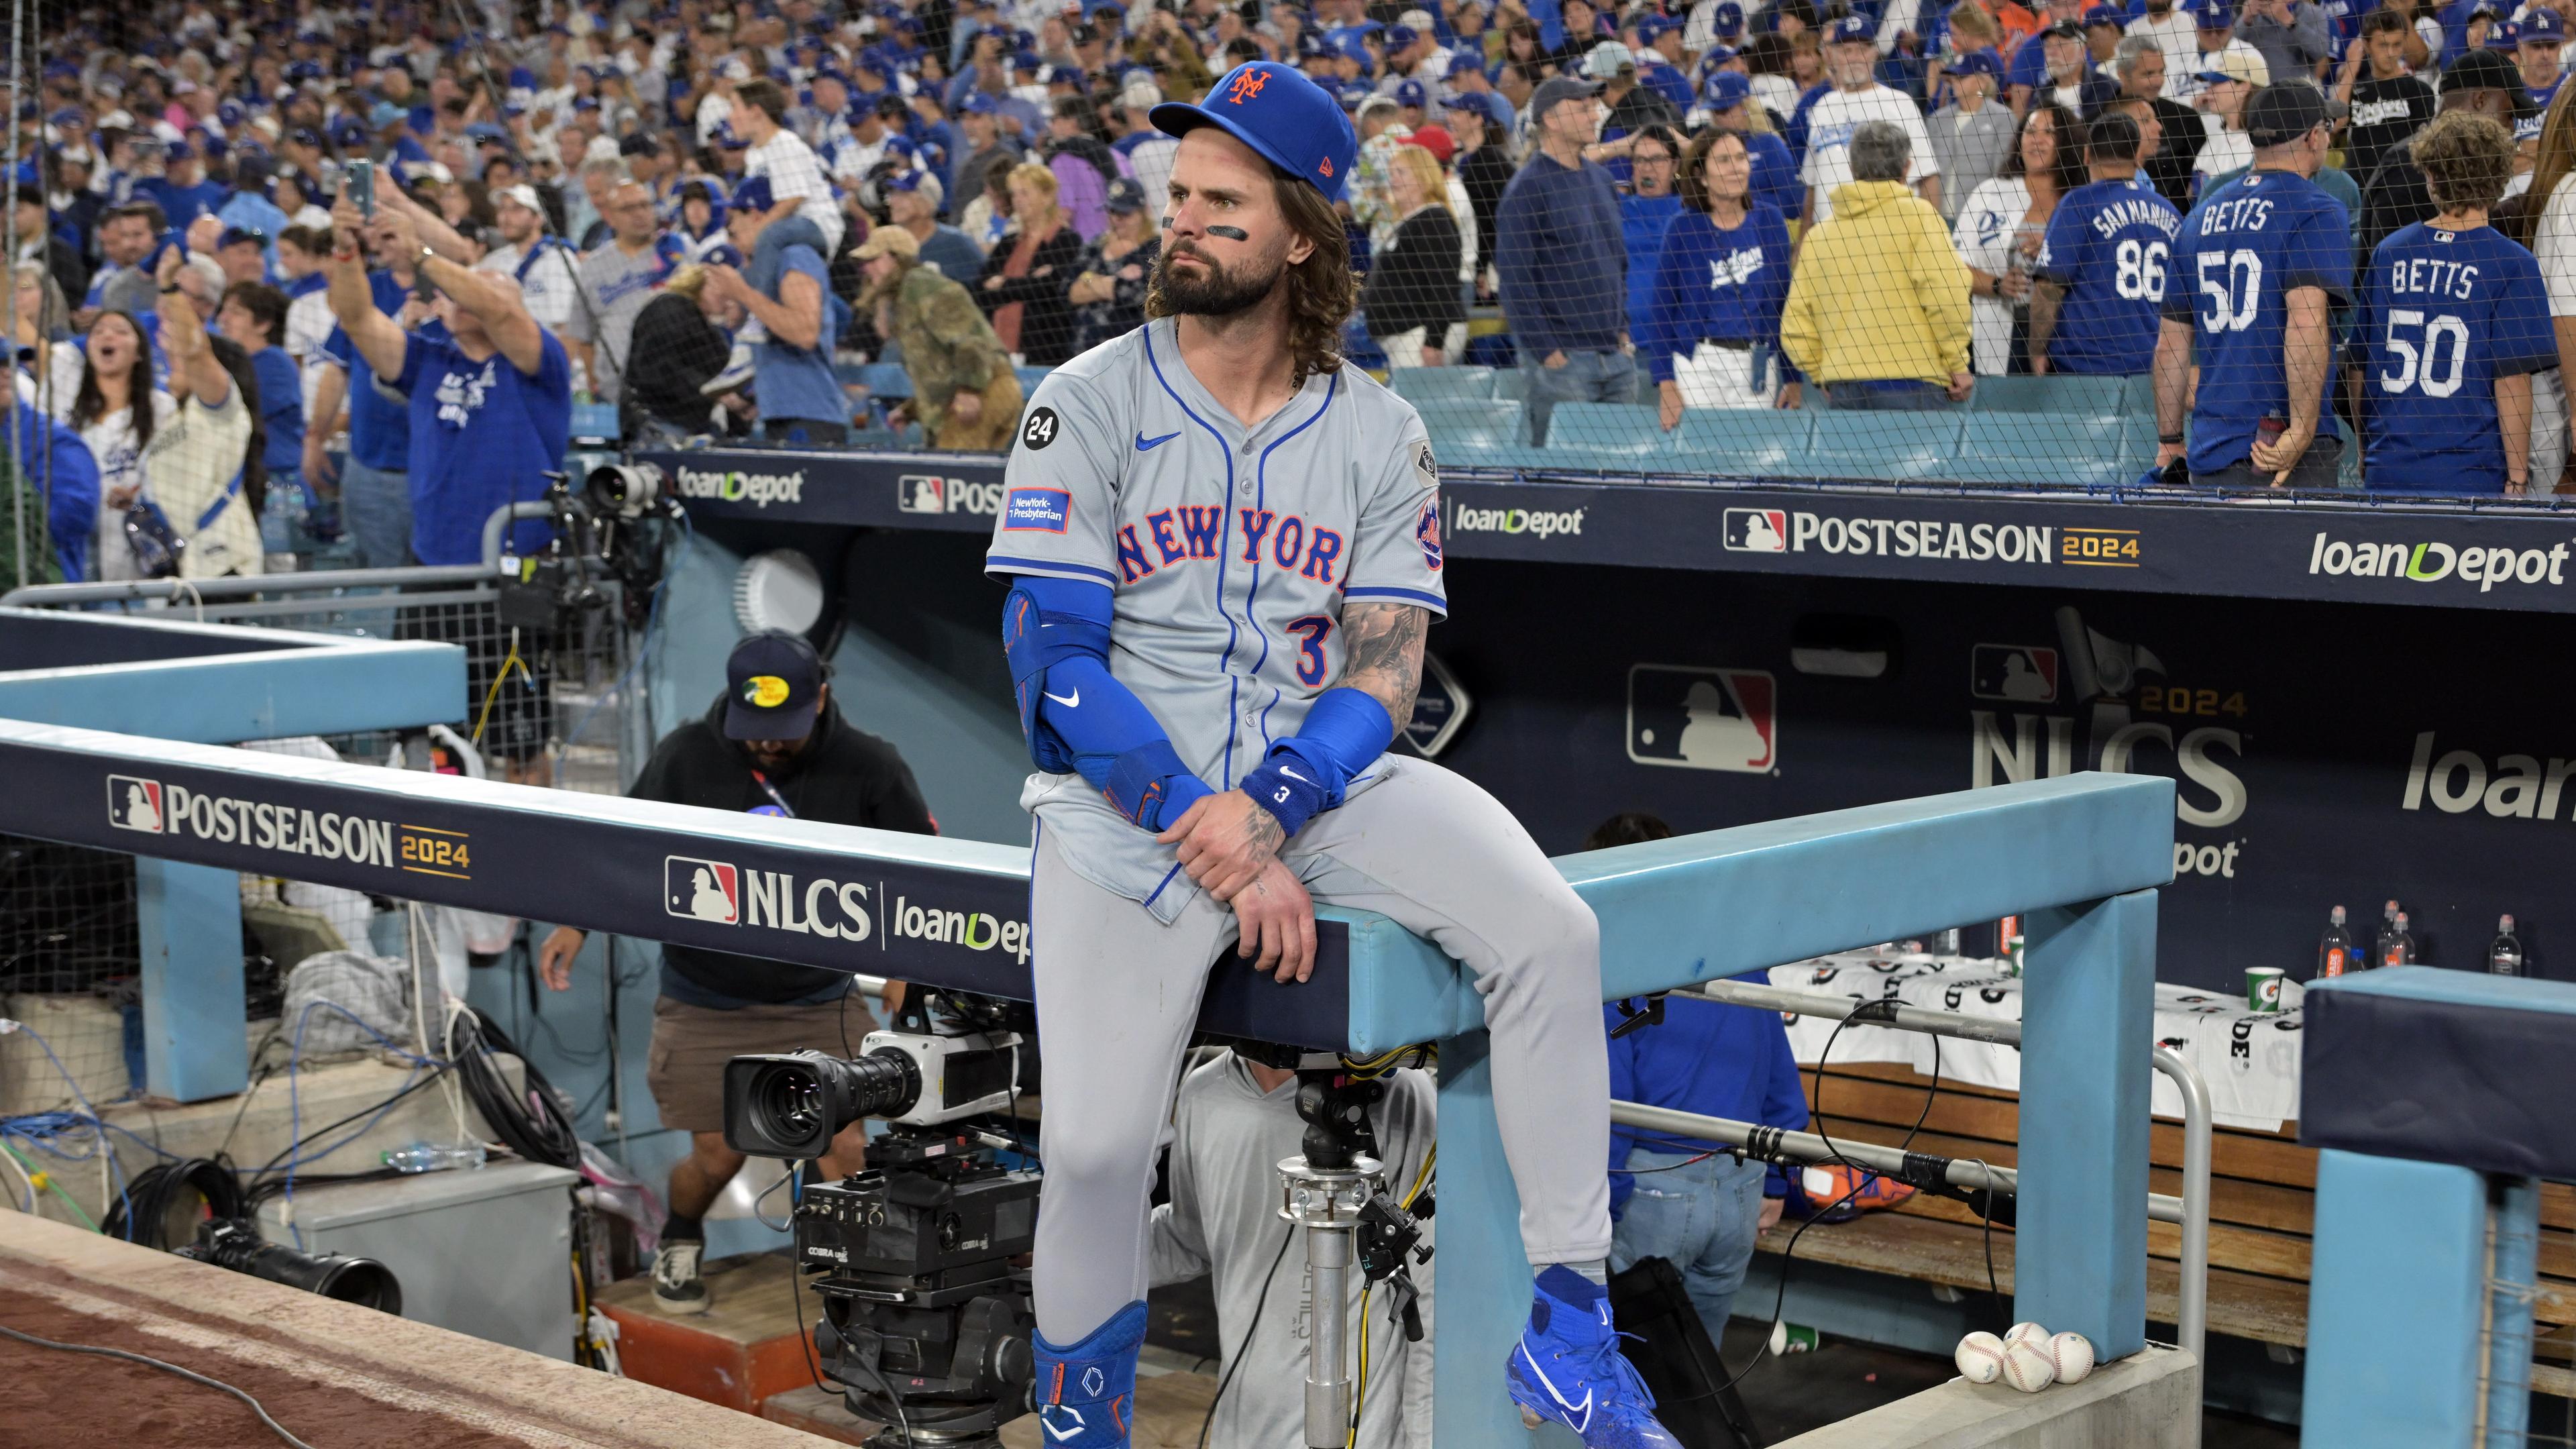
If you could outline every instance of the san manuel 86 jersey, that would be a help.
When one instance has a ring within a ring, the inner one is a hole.
[[[1050,576],[1109,584],[1116,594],[1109,666],[1164,726],[1183,763],[1215,789],[1228,789],[1260,762],[1272,741],[1296,734],[1314,697],[1339,682],[1347,658],[1339,628],[1344,600],[1407,603],[1445,615],[1436,467],[1424,425],[1409,404],[1352,367],[1308,379],[1298,396],[1249,431],[1207,393],[1179,357],[1174,320],[1156,320],[1052,370],[1033,393],[1005,471],[1004,498],[987,558],[988,574]],[[1189,897],[1171,850],[1112,811],[1080,777],[1038,775],[1023,798],[1083,874],[1172,918]]]

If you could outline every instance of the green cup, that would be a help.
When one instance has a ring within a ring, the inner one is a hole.
[[[2283,1008],[2283,989],[2285,974],[2280,968],[2257,967],[2245,969],[2247,1005],[2251,1011],[2260,1014],[2279,1013]]]

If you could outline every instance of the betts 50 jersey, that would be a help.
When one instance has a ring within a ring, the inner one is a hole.
[[[1154,321],[1056,368],[1039,384],[1022,418],[987,559],[988,574],[1047,576],[1107,583],[1115,592],[1109,668],[1155,714],[1184,763],[1213,789],[1230,789],[1276,740],[1296,733],[1313,698],[1339,681],[1347,659],[1340,628],[1344,601],[1405,603],[1446,614],[1436,466],[1423,424],[1411,406],[1352,367],[1309,379],[1287,405],[1250,430],[1208,394],[1180,359],[1172,318]],[[1036,775],[1023,799],[1088,879],[1144,902],[1166,921],[1186,903],[1190,887],[1169,849],[1110,810],[1077,775]]]

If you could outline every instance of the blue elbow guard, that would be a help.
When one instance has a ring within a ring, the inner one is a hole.
[[[1277,816],[1287,834],[1294,836],[1313,815],[1340,805],[1349,781],[1377,760],[1392,741],[1395,727],[1387,711],[1375,698],[1359,690],[1345,687],[1327,691],[1316,699],[1297,735],[1274,743],[1261,764],[1243,778],[1245,793]]]
[[[1096,603],[1083,592],[1096,586],[1073,584],[1060,589],[1045,587],[1062,581],[1023,578],[1006,599],[1003,634],[1019,718],[1035,765],[1048,773],[1070,773],[1076,769],[1075,752],[1038,715],[1049,669],[1073,659],[1088,658],[1105,663],[1109,641],[1107,590]]]

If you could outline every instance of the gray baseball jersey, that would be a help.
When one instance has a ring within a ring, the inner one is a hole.
[[[1256,428],[1246,429],[1206,392],[1179,357],[1173,320],[1159,319],[1051,371],[1032,396],[1009,464],[987,572],[1101,581],[1116,590],[1110,669],[1161,721],[1182,761],[1212,788],[1229,789],[1280,739],[1296,733],[1313,698],[1339,681],[1347,657],[1338,628],[1344,600],[1395,601],[1445,614],[1436,468],[1424,425],[1410,405],[1353,367],[1309,379],[1299,394]],[[1171,921],[1194,891],[1170,850],[1114,812],[1077,775],[1033,775],[1022,801],[1056,835],[1074,869]],[[1374,770],[1352,781],[1345,798],[1373,783]]]

